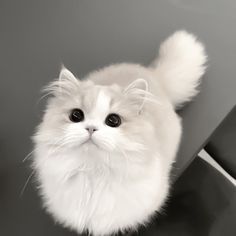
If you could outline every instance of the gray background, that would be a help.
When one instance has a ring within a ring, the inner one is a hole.
[[[42,1],[30,0],[1,0],[0,5],[0,190],[0,235],[69,235],[66,230],[54,226],[49,217],[44,214],[40,207],[40,202],[31,183],[21,198],[20,191],[30,172],[29,163],[22,163],[23,158],[33,149],[30,138],[36,125],[41,117],[44,101],[39,102],[41,88],[58,75],[61,62],[81,78],[91,70],[99,68],[108,64],[126,61],[147,64],[155,57],[159,45],[165,38],[178,29],[185,29],[196,34],[205,44],[209,55],[208,71],[204,77],[201,92],[194,102],[187,105],[180,113],[183,118],[184,133],[173,176],[177,176],[183,171],[206,142],[216,128],[233,107],[236,100],[236,81],[235,77],[236,59],[236,38],[235,21],[236,4],[234,0],[158,0],[112,0],[83,1],[75,0],[47,0]]]

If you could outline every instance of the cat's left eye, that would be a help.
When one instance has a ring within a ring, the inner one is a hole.
[[[110,114],[106,117],[105,121],[106,125],[110,126],[111,127],[117,127],[121,125],[121,119],[119,115],[114,113],[111,114]]]

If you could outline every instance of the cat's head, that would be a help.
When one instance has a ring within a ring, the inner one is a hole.
[[[78,79],[67,69],[63,68],[59,76],[59,79],[51,83],[45,90],[52,95],[48,100],[46,110],[42,121],[34,138],[36,144],[48,145],[48,147],[57,147],[56,151],[75,149],[86,152],[91,150],[108,152],[119,152],[124,154],[128,152],[142,152],[146,147],[146,143],[153,131],[152,127],[145,117],[145,102],[151,99],[148,90],[148,86],[146,81],[139,78],[124,88],[117,85],[105,86],[97,85],[90,81],[82,81]]]

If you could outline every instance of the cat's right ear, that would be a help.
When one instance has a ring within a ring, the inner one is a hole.
[[[72,89],[78,88],[79,85],[80,87],[80,83],[79,79],[76,78],[72,72],[67,69],[64,65],[62,65],[58,80],[58,89],[60,93],[70,93]]]
[[[78,82],[78,79],[74,76],[72,72],[67,69],[64,65],[62,65],[58,80],[62,82],[65,81],[70,82],[74,82],[74,81]]]
[[[45,92],[54,96],[69,95],[70,95],[73,90],[78,89],[79,86],[80,88],[80,82],[68,69],[63,66],[62,66],[58,79],[57,79],[50,83],[47,87],[43,89],[43,92]]]

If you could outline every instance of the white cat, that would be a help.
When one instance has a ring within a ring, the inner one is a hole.
[[[62,68],[59,79],[51,83],[45,90],[52,95],[48,101],[43,120],[33,138],[35,145],[35,153],[33,167],[36,171],[45,208],[57,221],[79,233],[86,231],[96,236],[107,235],[128,229],[134,229],[141,224],[147,223],[156,212],[160,210],[168,194],[169,184],[169,175],[181,137],[181,121],[175,111],[176,107],[180,106],[197,94],[197,87],[205,70],[206,55],[202,44],[192,35],[184,31],[179,31],[172,35],[161,45],[158,59],[149,67],[145,67],[135,64],[121,64],[113,65],[91,73],[83,80],[78,80],[67,68]]]

